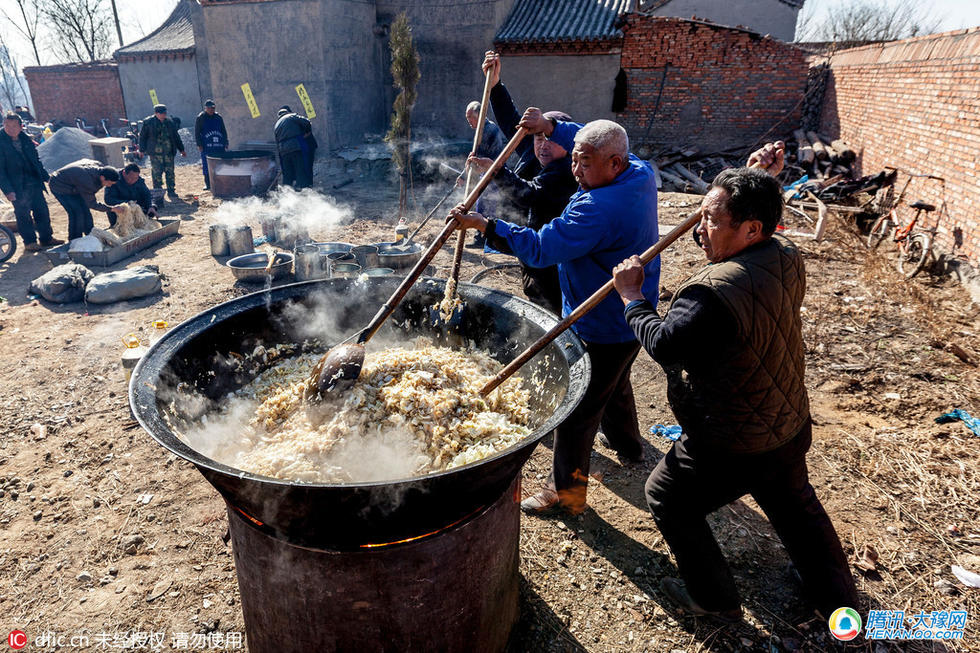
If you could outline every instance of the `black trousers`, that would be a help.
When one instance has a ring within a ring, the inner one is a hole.
[[[548,484],[558,492],[563,504],[571,508],[579,508],[585,505],[591,454],[596,434],[600,426],[613,447],[626,455],[635,456],[642,452],[642,440],[639,430],[632,386],[630,380],[630,370],[641,346],[636,340],[627,343],[609,344],[585,343],[592,365],[592,376],[582,401],[570,415],[555,431],[552,474]]]
[[[48,243],[53,237],[49,211],[42,188],[42,184],[38,181],[32,181],[24,184],[23,188],[15,193],[16,199],[13,203],[18,232],[20,233],[25,245],[35,243],[40,239],[41,243]]]
[[[94,226],[93,217],[91,211],[83,198],[78,195],[55,194],[55,197],[65,209],[68,215],[68,236],[69,240],[77,238],[90,233]]]
[[[283,184],[299,189],[308,188],[312,186],[311,168],[307,160],[302,151],[297,151],[284,154],[280,154]]]
[[[533,302],[551,311],[560,317],[562,305],[560,284],[556,265],[545,268],[533,268],[520,261],[522,280],[522,285],[525,295]]]
[[[658,464],[647,480],[646,497],[655,520],[677,563],[678,568],[692,598],[706,610],[724,610],[736,608],[741,602],[732,574],[705,519],[705,515],[749,493],[766,514],[802,578],[807,599],[827,617],[839,607],[857,607],[856,588],[836,531],[809,482],[805,455],[811,444],[812,428],[809,420],[797,436],[777,449],[759,454],[740,455],[699,449],[698,444],[685,433]]]

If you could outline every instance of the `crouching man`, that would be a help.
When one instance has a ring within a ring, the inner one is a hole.
[[[782,212],[781,188],[773,176],[760,170],[741,168],[723,171],[715,179],[701,206],[702,218],[695,231],[708,264],[681,285],[663,318],[641,292],[645,274],[637,256],[624,261],[614,269],[615,286],[626,306],[626,319],[647,352],[665,368],[669,403],[684,433],[648,477],[645,490],[650,510],[677,563],[681,578],[664,578],[661,590],[688,612],[733,622],[741,620],[741,600],[730,570],[705,520],[707,514],[749,493],[766,514],[797,569],[809,602],[826,618],[840,606],[858,607],[855,585],[835,529],[809,482],[805,456],[811,444],[811,421],[804,379],[804,356],[800,312],[805,290],[804,264],[798,249],[787,239],[774,233]],[[768,145],[748,161],[761,160],[775,174],[782,166],[782,149]]]

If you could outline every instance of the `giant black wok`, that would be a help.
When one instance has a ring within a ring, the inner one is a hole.
[[[322,338],[324,347],[364,326],[396,287],[398,278],[378,277],[365,280],[333,279],[293,284],[248,295],[213,307],[173,328],[151,348],[135,368],[130,385],[130,407],[142,427],[165,448],[195,465],[232,507],[259,529],[297,545],[332,550],[351,550],[370,544],[383,544],[419,537],[462,520],[498,499],[520,471],[538,441],[565,419],[582,398],[590,375],[590,364],[581,341],[569,330],[535,357],[520,373],[531,390],[532,434],[512,447],[476,463],[420,477],[385,482],[316,484],[284,481],[238,470],[201,454],[179,436],[230,393],[251,381],[263,365],[242,358],[261,344],[265,349],[280,343],[298,343],[308,336],[308,320],[295,320],[295,309],[310,309],[331,319],[333,333]],[[498,291],[463,283],[458,292],[467,305],[460,333],[505,364],[557,322],[550,313],[526,301]],[[428,307],[441,299],[445,282],[427,278],[416,285],[372,342],[407,341],[421,334],[443,338],[428,323]]]

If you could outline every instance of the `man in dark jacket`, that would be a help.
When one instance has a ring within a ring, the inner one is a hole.
[[[11,111],[5,116],[0,134],[0,190],[13,205],[18,229],[27,251],[38,251],[43,247],[51,247],[65,242],[53,238],[48,207],[44,197],[44,183],[50,178],[39,158],[36,147],[31,139],[23,132],[21,116]]]
[[[284,185],[294,186],[297,190],[312,187],[312,166],[317,144],[312,132],[311,122],[305,117],[292,112],[287,104],[280,108],[274,130],[280,161]]]
[[[139,165],[135,163],[130,163],[119,171],[120,178],[118,182],[106,188],[104,193],[105,203],[110,206],[135,201],[147,216],[152,218],[157,216],[158,208],[153,202],[150,191],[141,177],[141,171]],[[116,217],[113,211],[107,211],[110,227],[115,225]]]
[[[537,230],[561,214],[578,185],[571,171],[571,156],[564,148],[541,133],[536,133],[533,139],[524,139],[516,150],[518,161],[513,170],[505,166],[496,174],[494,181],[500,191],[500,201],[497,208],[498,217]],[[561,314],[561,293],[556,265],[537,269],[519,260],[522,272],[522,283],[525,294],[529,299],[559,315]],[[483,68],[491,73],[491,106],[502,131],[508,139],[512,138],[521,119],[508,91],[500,80],[500,57],[494,52],[487,52]],[[470,161],[483,174],[492,164],[491,159],[471,157]],[[553,111],[542,114],[547,120],[571,122],[571,118],[562,112]],[[498,238],[489,244],[494,250],[510,253],[504,242]]]
[[[211,99],[207,99],[204,104],[204,109],[196,118],[194,132],[196,143],[201,154],[202,167],[204,178],[204,190],[210,190],[210,186],[207,156],[218,152],[223,152],[227,149],[229,142],[223,119],[216,111],[216,103]]]
[[[113,186],[119,179],[119,173],[115,168],[107,166],[103,167],[94,162],[77,162],[68,165],[52,173],[50,177],[50,190],[68,214],[68,235],[70,240],[89,234],[94,226],[91,209],[102,211],[113,211],[112,207],[98,202],[95,195],[101,188]]]
[[[491,120],[485,119],[480,141],[477,146],[475,154],[477,157],[495,159],[503,150],[506,146],[506,141],[500,128]],[[474,208],[476,212],[493,217],[498,216],[498,206],[499,192],[495,185],[491,184],[478,199]],[[471,129],[476,130],[479,122],[479,116],[481,109],[481,102],[473,101],[466,106],[465,117]],[[466,248],[483,249],[486,243],[485,235],[481,233],[476,233],[472,242]]]
[[[811,421],[804,377],[804,356],[800,312],[805,289],[804,263],[793,243],[774,232],[782,214],[781,185],[763,170],[742,168],[723,171],[716,177],[701,206],[702,218],[695,232],[709,264],[681,285],[663,319],[641,293],[644,275],[638,256],[624,261],[614,271],[615,286],[626,306],[625,317],[648,353],[666,369],[668,401],[684,433],[646,480],[646,498],[655,520],[676,561],[681,578],[665,578],[660,585],[666,594],[688,612],[734,622],[741,621],[741,600],[732,575],[705,519],[706,515],[749,493],[769,518],[793,562],[810,602],[826,618],[839,607],[858,607],[856,589],[836,531],[809,482],[805,455],[811,444]],[[775,174],[782,168],[782,143],[770,144],[749,158]]]
[[[154,116],[146,118],[140,131],[139,146],[141,151],[150,156],[152,185],[156,189],[162,188],[164,175],[166,177],[167,193],[169,197],[176,198],[175,183],[174,160],[177,151],[180,151],[182,157],[186,157],[186,153],[176,125],[167,115],[167,106],[158,103],[154,108]]]

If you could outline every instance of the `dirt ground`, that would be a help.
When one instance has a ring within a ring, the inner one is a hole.
[[[256,290],[238,283],[209,253],[207,223],[218,202],[202,191],[198,166],[177,168],[179,201],[165,205],[164,217],[180,217],[180,235],[114,266],[157,265],[165,276],[163,294],[113,305],[54,305],[28,296],[28,283],[50,267],[44,255],[20,252],[0,269],[0,629],[25,631],[31,651],[82,648],[72,637],[88,637],[88,649],[175,647],[235,649],[244,630],[223,502],[196,470],[157,445],[131,418],[120,359],[124,334],[149,336],[154,319],[177,323],[217,303]],[[934,418],[956,407],[980,416],[980,380],[975,367],[953,354],[956,345],[978,360],[980,309],[956,283],[924,275],[906,283],[890,265],[867,256],[850,222],[835,215],[825,243],[797,238],[806,258],[809,285],[803,315],[815,440],[809,456],[811,479],[838,530],[862,594],[861,617],[870,609],[905,610],[908,615],[939,610],[968,610],[964,640],[946,644],[864,643],[854,648],[870,651],[980,651],[980,590],[967,588],[950,573],[952,563],[980,572],[980,440],[959,422],[936,425]],[[671,442],[650,434],[644,463],[621,465],[613,453],[596,444],[587,510],[580,518],[548,519],[521,517],[521,617],[512,637],[512,651],[835,651],[826,623],[811,618],[788,571],[786,554],[756,504],[746,498],[716,512],[709,520],[745,597],[746,623],[736,628],[682,614],[658,591],[659,579],[677,571],[643,500],[643,481]],[[358,181],[330,193],[342,202],[355,203],[355,220],[314,238],[369,243],[391,238],[397,195],[395,188]],[[642,352],[632,371],[641,428],[672,423],[661,370]],[[686,237],[664,254],[662,285],[670,291],[701,265],[703,256]],[[700,201],[695,195],[663,194],[660,203],[661,224],[675,224]],[[551,451],[540,445],[524,471],[524,493],[531,493],[548,473]],[[466,250],[464,279],[505,258]],[[519,276],[508,271],[488,274],[481,283],[519,293]],[[52,201],[55,236],[66,234],[66,214]],[[451,259],[448,249],[436,257],[437,274],[444,276]],[[878,555],[871,571],[857,568],[870,549]]]

